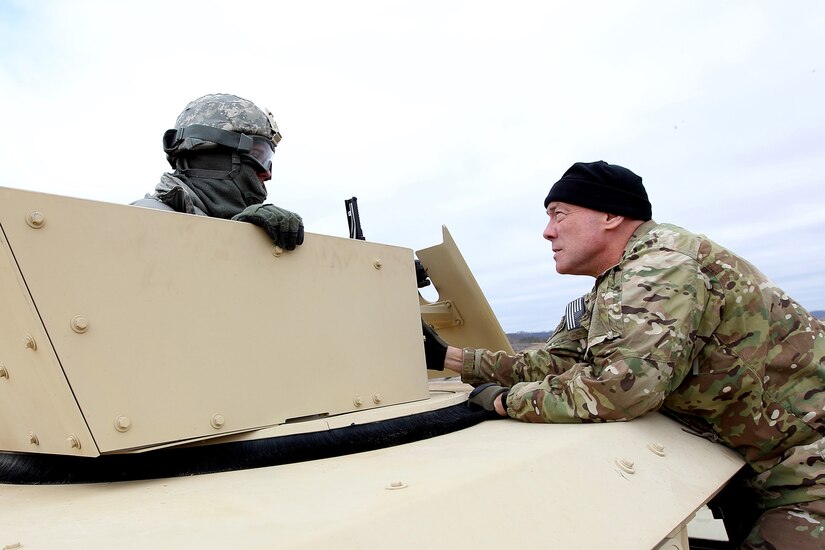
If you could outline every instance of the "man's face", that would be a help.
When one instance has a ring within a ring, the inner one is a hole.
[[[265,182],[271,179],[271,172],[266,171],[268,172],[256,172],[256,176],[257,176],[263,188],[266,190],[266,186]]]
[[[254,138],[250,154],[253,158],[254,157],[266,170],[257,172],[257,176],[263,186],[265,187],[265,182],[271,179],[271,172],[269,168],[272,162],[273,150],[267,142],[258,138]]]
[[[603,227],[608,214],[583,207],[561,202],[550,202],[546,211],[550,219],[542,235],[552,243],[553,256],[557,272],[562,274],[591,275],[595,277],[602,273],[603,255],[607,236]]]

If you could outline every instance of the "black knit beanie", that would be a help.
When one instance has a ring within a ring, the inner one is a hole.
[[[544,202],[545,209],[551,201],[563,202],[588,208],[602,212],[625,216],[632,219],[646,221],[652,219],[652,208],[640,176],[621,166],[609,164],[603,161],[586,163],[578,162],[571,166],[553,186]]]

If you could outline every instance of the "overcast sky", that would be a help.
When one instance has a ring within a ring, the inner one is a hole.
[[[0,95],[3,125],[0,135],[0,185],[125,204],[150,193],[167,166],[160,138],[188,102],[207,93],[233,93],[272,109],[284,137],[275,156],[269,200],[302,215],[308,232],[347,236],[344,199],[357,195],[366,239],[418,249],[441,243],[441,224],[447,225],[506,331],[549,330],[555,326],[566,304],[592,287],[593,278],[557,275],[550,246],[541,236],[547,219],[542,202],[550,187],[573,162],[600,160],[623,165],[643,176],[657,221],[673,223],[706,235],[747,258],[809,310],[825,309],[825,3],[818,1],[479,1],[186,1],[0,0]]]

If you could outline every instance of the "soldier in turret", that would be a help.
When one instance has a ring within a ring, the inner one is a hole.
[[[282,135],[270,111],[261,109],[248,100],[230,94],[209,94],[190,102],[178,117],[174,128],[166,131],[163,137],[163,147],[174,172],[163,174],[153,193],[131,204],[138,206],[250,222],[265,229],[277,246],[290,250],[303,243],[304,229],[301,217],[292,212],[264,202],[267,196],[265,182],[271,179],[272,158]]]
[[[652,220],[652,209],[641,178],[626,168],[600,161],[574,164],[551,189],[544,202],[549,221],[543,235],[551,244],[558,273],[594,276],[596,284],[588,294],[570,303],[558,327],[543,348],[513,355],[481,349],[447,347],[429,327],[425,327],[428,368],[447,368],[459,373],[463,381],[477,386],[469,400],[495,417],[550,423],[580,423],[631,420],[652,411],[661,411],[739,452],[749,464],[748,489],[761,514],[745,543],[745,548],[823,548],[825,539],[825,326],[748,262],[704,236]]]

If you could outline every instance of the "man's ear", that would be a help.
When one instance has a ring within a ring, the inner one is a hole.
[[[620,215],[610,214],[606,214],[605,229],[614,229],[622,225],[626,217]]]

